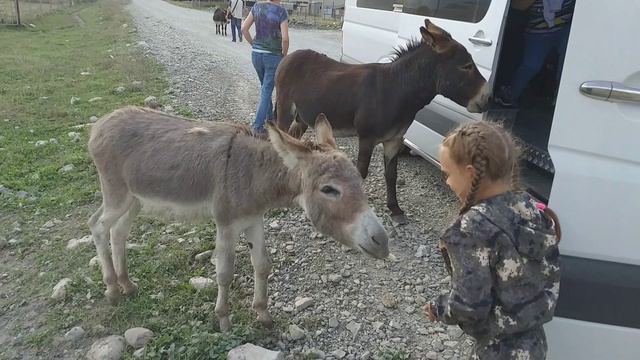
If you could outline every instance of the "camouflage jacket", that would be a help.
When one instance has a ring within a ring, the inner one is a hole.
[[[468,334],[477,339],[493,339],[533,329],[551,320],[558,299],[560,277],[559,254],[553,221],[537,208],[535,200],[527,193],[506,192],[481,202],[462,215],[445,232],[441,240],[441,247],[451,278],[451,290],[449,294],[440,296],[434,301],[435,313],[438,319],[448,324],[457,324]]]

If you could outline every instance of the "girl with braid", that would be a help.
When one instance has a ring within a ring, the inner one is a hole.
[[[482,121],[462,125],[444,139],[440,153],[440,163],[448,186],[456,193],[462,204],[457,218],[441,238],[440,245],[445,263],[451,276],[451,291],[438,297],[422,308],[430,320],[458,326],[477,341],[469,359],[524,359],[537,360],[546,358],[547,346],[543,325],[552,319],[559,292],[560,269],[558,245],[560,238],[559,222],[555,214],[525,192],[517,191],[519,149],[511,135],[497,124]]]

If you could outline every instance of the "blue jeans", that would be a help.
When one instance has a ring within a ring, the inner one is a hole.
[[[277,67],[282,58],[282,56],[269,53],[264,53],[252,52],[252,62],[261,84],[261,90],[260,101],[256,112],[256,116],[253,128],[256,133],[264,133],[265,131],[264,125],[267,120],[271,120],[273,116],[273,112],[272,95],[275,83],[274,78]]]
[[[241,26],[242,20],[243,19],[237,18],[232,18],[230,22],[231,26],[232,37],[232,41],[236,42],[236,33],[237,33],[239,41],[242,42]]]
[[[558,69],[557,76],[559,80],[567,47],[569,32],[569,26],[565,26],[563,29],[550,33],[525,33],[524,42],[524,52],[522,62],[516,71],[512,79],[511,86],[513,98],[518,99],[521,95],[529,82],[540,70],[550,52],[555,48],[560,55],[558,63]]]

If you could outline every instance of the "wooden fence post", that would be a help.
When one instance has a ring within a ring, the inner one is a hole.
[[[16,5],[17,21],[17,25],[20,26],[21,24],[20,13],[19,0],[16,0]]]

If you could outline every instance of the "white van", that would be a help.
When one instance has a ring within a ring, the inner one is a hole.
[[[553,77],[553,69],[539,75],[524,93],[519,111],[492,109],[483,114],[472,114],[448,99],[438,96],[418,114],[405,136],[405,143],[415,152],[437,165],[438,149],[444,135],[460,123],[484,118],[510,120],[513,132],[527,144],[527,165],[524,170],[524,181],[534,195],[545,201],[558,213],[563,226],[561,292],[555,319],[546,326],[549,343],[549,359],[570,360],[640,360],[640,44],[637,39],[640,29],[640,1],[610,0],[576,0],[568,45],[559,85],[548,80]],[[419,35],[419,29],[426,17],[447,31],[469,51],[481,73],[492,84],[501,78],[511,59],[518,58],[517,12],[511,8],[509,0],[347,0],[343,29],[343,61],[351,63],[388,62],[394,49]]]

